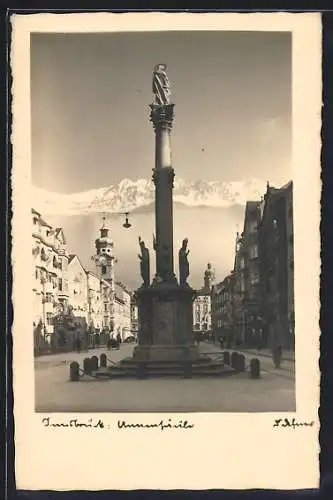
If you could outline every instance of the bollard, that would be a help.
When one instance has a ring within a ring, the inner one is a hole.
[[[147,371],[147,367],[145,363],[143,362],[138,362],[137,367],[137,378],[140,379],[144,379],[148,377]]]
[[[107,357],[105,353],[102,353],[100,356],[100,367],[106,368],[107,366]]]
[[[245,370],[245,356],[241,354],[239,354],[237,358],[237,371],[242,372],[246,371]]]
[[[232,352],[231,357],[231,367],[236,370],[237,368],[237,363],[238,353],[236,352]]]
[[[279,369],[281,365],[282,359],[282,350],[280,346],[277,346],[273,348],[272,353],[273,360],[275,367],[275,368]]]
[[[84,373],[90,375],[92,371],[91,360],[90,358],[85,358],[83,361],[83,369]]]
[[[255,358],[251,360],[250,365],[250,376],[252,379],[256,379],[260,378],[260,361],[257,359]]]
[[[229,351],[224,351],[223,356],[223,361],[224,365],[230,365],[230,355]]]
[[[79,363],[78,363],[74,361],[70,363],[70,381],[79,381]]]
[[[192,363],[188,361],[185,361],[183,365],[183,372],[184,378],[192,378]]]
[[[92,356],[91,359],[91,371],[95,371],[98,370],[98,357],[96,356]]]

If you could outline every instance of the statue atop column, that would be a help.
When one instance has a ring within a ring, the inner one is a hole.
[[[139,254],[138,256],[140,260],[140,268],[141,276],[143,280],[143,285],[144,287],[148,287],[150,283],[150,266],[149,251],[141,237],[139,235],[139,243],[141,251],[141,255]]]
[[[152,86],[152,90],[155,96],[155,100],[154,104],[159,106],[166,105],[170,104],[170,97],[171,93],[170,88],[170,83],[166,73],[166,68],[167,68],[166,64],[157,64],[154,68]]]
[[[189,250],[187,250],[188,239],[186,238],[182,241],[182,246],[179,251],[179,281],[181,286],[187,284],[187,279],[189,275],[189,265],[188,258]]]

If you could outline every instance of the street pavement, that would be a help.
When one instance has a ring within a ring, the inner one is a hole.
[[[282,361],[280,368],[276,369],[273,362],[272,355],[268,355],[269,351],[265,351],[263,352],[255,350],[249,349],[221,349],[218,344],[214,344],[207,342],[203,342],[201,346],[201,351],[210,352],[222,353],[227,350],[231,353],[235,351],[244,355],[245,357],[247,367],[249,366],[252,359],[255,358],[259,359],[261,367],[262,374],[273,374],[277,376],[286,377],[293,379],[295,378],[295,363],[293,357],[289,356],[285,356]]]
[[[124,344],[117,350],[95,349],[88,352],[57,354],[35,358],[35,377],[36,411],[41,412],[194,412],[272,412],[295,411],[295,384],[292,370],[276,370],[271,359],[260,360],[262,367],[262,377],[258,380],[251,379],[248,373],[242,373],[228,377],[180,379],[174,378],[151,378],[146,380],[128,379],[99,380],[87,377],[77,382],[69,382],[69,362],[78,361],[82,367],[83,359],[88,356],[98,355],[105,351],[109,360],[115,362],[132,354],[133,345]],[[217,346],[207,343],[201,343],[200,352],[220,354],[222,350]],[[254,355],[245,355],[248,362]]]
[[[269,349],[259,349],[261,350],[253,349],[244,349],[240,348],[242,349],[237,349],[238,351],[239,352],[251,354],[255,356],[266,357],[272,358],[272,351]],[[294,362],[295,360],[295,355],[293,351],[282,351],[282,356],[283,362],[286,361]]]
[[[84,358],[89,357],[96,355],[98,357],[103,353],[111,353],[104,347],[102,348],[98,348],[86,350],[83,350],[79,352],[72,352],[57,354],[51,354],[45,355],[35,358],[35,369],[45,369],[58,366],[69,365],[72,361],[76,361],[82,365]],[[123,357],[121,354],[120,359]],[[113,352],[119,352],[118,350]]]

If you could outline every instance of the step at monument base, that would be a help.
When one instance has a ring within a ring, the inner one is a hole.
[[[126,358],[117,363],[106,368],[101,368],[93,372],[93,376],[100,378],[123,378],[170,377],[184,378],[188,377],[229,376],[235,374],[235,370],[219,361],[213,360],[205,356],[197,358],[194,362],[187,363],[174,360],[170,361],[165,360],[158,362],[156,360],[138,361],[131,358]]]

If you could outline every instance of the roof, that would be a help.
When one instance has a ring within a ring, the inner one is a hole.
[[[125,303],[125,301],[121,298],[119,296],[115,295],[115,300],[119,303],[120,303],[124,305]]]
[[[68,264],[69,266],[74,259],[74,258],[78,258],[77,259],[80,265],[84,272],[86,271],[84,266],[82,264],[79,258],[76,254],[69,254],[68,259]]]
[[[122,289],[122,290],[130,295],[131,295],[131,291],[128,289],[126,285],[119,281],[116,281],[115,284],[117,286]]]
[[[246,216],[250,214],[249,213],[257,212],[258,208],[260,207],[261,201],[262,200],[257,200],[259,201],[248,201],[246,202],[245,211],[245,218],[246,220]]]
[[[58,237],[61,233],[63,238],[63,243],[66,244],[66,240],[63,230],[63,228],[59,227],[55,229],[55,235],[58,239]]]
[[[111,284],[106,280],[102,278],[101,281],[102,285],[109,287],[111,287]]]
[[[254,201],[247,201],[246,204],[246,209],[248,209],[252,211],[253,210],[257,209],[258,205],[259,207],[260,201],[258,200]]]
[[[86,274],[88,274],[98,279],[99,279],[99,276],[95,273],[90,270],[85,269]]]
[[[46,227],[50,227],[48,228],[52,229],[52,226],[48,223],[41,217],[40,216],[40,221],[41,225],[45,226]]]
[[[202,288],[196,291],[196,296],[209,296],[211,294],[211,290],[210,289],[206,287],[202,287]]]
[[[293,186],[293,181],[292,180],[288,181],[285,185],[283,185],[281,189],[285,189],[292,188]]]
[[[262,209],[261,220],[263,221],[267,212],[267,210],[268,212],[270,207],[268,201],[272,200],[273,197],[273,200],[276,196],[280,195],[284,196],[293,189],[293,182],[292,180],[279,188],[277,188],[269,186],[267,187],[267,191],[264,198],[264,203]]]
[[[293,188],[293,181],[291,180],[280,188],[280,191],[283,191],[284,193],[288,192],[292,192]]]
[[[41,214],[38,212],[33,208],[31,208],[31,212],[36,215],[40,216]]]

